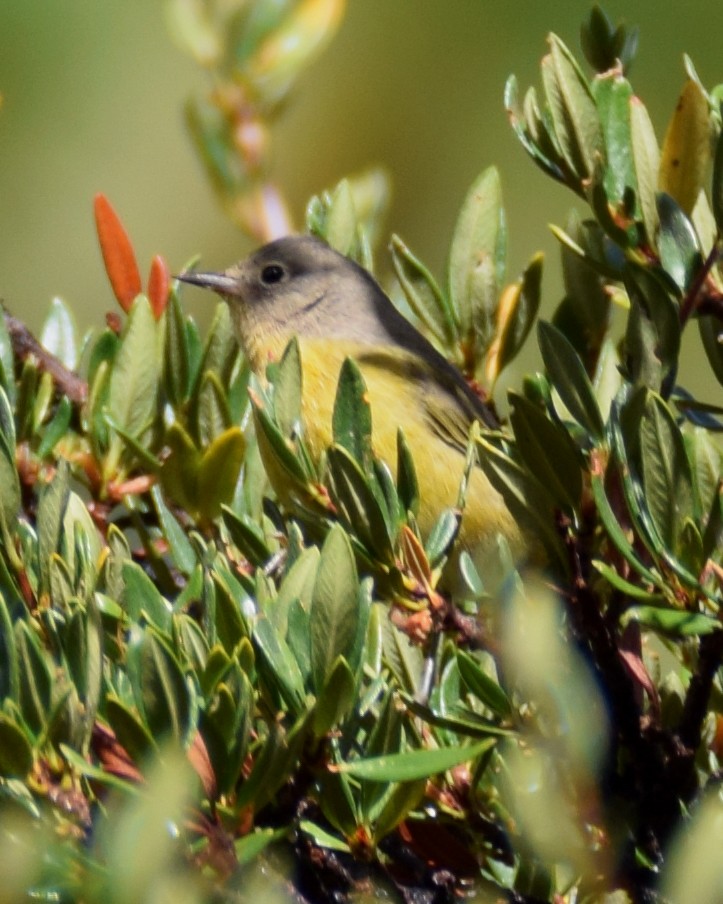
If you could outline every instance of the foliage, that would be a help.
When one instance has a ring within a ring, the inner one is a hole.
[[[542,95],[530,89],[520,104],[513,78],[505,91],[512,126],[532,160],[589,206],[554,231],[560,240],[566,294],[549,322],[536,323],[544,371],[510,394],[509,430],[478,430],[468,451],[549,554],[546,581],[513,568],[494,599],[466,553],[454,555],[459,511],[443,511],[430,535],[420,537],[414,452],[400,433],[395,476],[375,455],[363,377],[350,360],[339,375],[331,446],[319,461],[306,448],[300,414],[303,366],[295,341],[263,384],[250,374],[221,303],[205,336],[187,314],[161,260],[154,261],[145,297],[129,238],[105,198],[96,200],[98,232],[111,285],[123,309],[97,334],[79,337],[67,306],[54,303],[37,344],[9,314],[0,324],[0,773],[2,900],[157,900],[336,899],[426,894],[442,901],[464,892],[481,900],[717,900],[720,805],[723,522],[719,407],[686,393],[678,374],[682,332],[695,320],[712,375],[723,384],[723,272],[719,265],[723,219],[723,148],[717,89],[706,91],[691,65],[660,150],[645,108],[626,77],[638,36],[595,8],[583,29],[584,53],[596,71],[591,78],[554,34],[541,67]],[[236,145],[239,124],[265,131],[300,70],[327,37],[342,7],[329,2],[178,3],[169,6],[177,33],[217,77],[214,109],[197,104],[190,115],[197,139],[238,222],[262,238],[269,196],[258,158]],[[489,394],[538,319],[542,261],[535,255],[518,280],[507,282],[505,221],[498,170],[487,168],[470,188],[451,238],[446,277],[440,283],[398,236],[391,239],[392,264],[411,314],[434,343]],[[310,201],[306,226],[370,268],[386,192],[384,181],[367,173]],[[454,568],[461,579],[443,590]]]

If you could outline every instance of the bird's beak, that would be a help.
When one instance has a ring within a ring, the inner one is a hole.
[[[223,273],[205,272],[187,271],[176,276],[175,278],[186,283],[209,289],[223,295],[232,295],[238,293],[238,279]]]

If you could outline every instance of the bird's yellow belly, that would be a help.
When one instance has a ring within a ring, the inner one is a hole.
[[[357,360],[366,382],[371,409],[374,452],[396,473],[397,447],[397,430],[401,427],[411,449],[420,489],[421,504],[418,519],[423,536],[427,534],[444,508],[455,507],[464,470],[464,455],[445,441],[431,428],[418,383],[404,376],[403,368],[384,368],[382,355],[374,355],[374,364],[358,359],[366,349],[352,342],[302,340],[300,344],[303,378],[303,412],[307,442],[316,456],[332,443],[332,414],[340,368],[346,356]],[[521,555],[524,548],[521,532],[502,499],[479,468],[475,468],[471,476],[461,528],[461,540],[479,562],[490,555],[498,533],[505,536],[515,557]]]

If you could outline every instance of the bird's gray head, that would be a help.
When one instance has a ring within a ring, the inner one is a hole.
[[[318,239],[310,236],[290,236],[271,242],[222,273],[186,273],[178,277],[183,281],[214,290],[228,301],[239,337],[245,346],[258,341],[260,332],[270,337],[299,335],[307,337],[360,339],[368,341],[376,321],[375,304],[383,293],[365,270]]]

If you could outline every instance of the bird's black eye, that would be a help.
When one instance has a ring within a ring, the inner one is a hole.
[[[261,272],[261,279],[264,284],[269,285],[275,284],[281,281],[285,275],[285,270],[280,264],[269,264],[264,267]]]

